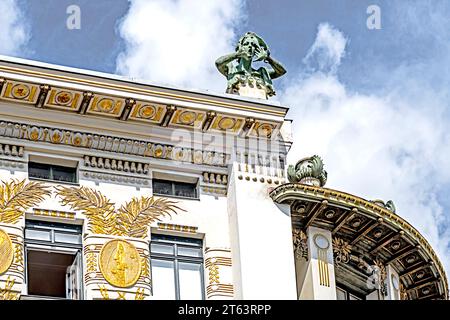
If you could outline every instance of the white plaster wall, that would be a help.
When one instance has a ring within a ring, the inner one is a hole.
[[[229,205],[230,222],[236,230],[231,236],[233,244],[232,249],[239,248],[239,254],[234,256],[239,261],[241,277],[240,282],[240,298],[247,299],[297,299],[291,223],[288,206],[277,206],[268,195],[268,185],[257,181],[235,178],[240,174],[234,164],[229,188],[229,195],[234,196],[229,200],[235,203]]]

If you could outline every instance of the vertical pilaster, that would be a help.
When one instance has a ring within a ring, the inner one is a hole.
[[[297,274],[297,281],[299,288],[299,300],[336,300],[336,289],[332,242],[332,236],[330,231],[314,227],[309,227],[306,231],[308,254],[308,260],[297,256],[296,266]]]
[[[296,299],[295,272],[292,237],[290,210],[288,205],[276,205],[269,196],[269,190],[281,182],[278,177],[260,176],[253,172],[239,172],[237,163],[234,163],[231,171],[228,195],[228,210],[230,226],[230,234],[233,257],[233,274],[235,285],[235,299]]]
[[[400,297],[400,279],[399,275],[391,265],[389,265],[385,268],[387,273],[385,282],[387,294],[385,298],[385,300],[401,300]]]

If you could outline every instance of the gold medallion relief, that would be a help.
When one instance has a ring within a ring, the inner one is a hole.
[[[0,229],[0,275],[7,271],[13,261],[14,256],[14,252],[11,240],[7,233]]]
[[[107,282],[117,287],[121,287],[123,288],[133,286],[137,281],[141,273],[141,266],[139,254],[134,245],[124,240],[113,240],[106,243],[101,250],[99,262],[100,270]]]

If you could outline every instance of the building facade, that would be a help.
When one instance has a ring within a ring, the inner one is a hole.
[[[110,75],[3,57],[0,65],[0,299],[273,299],[448,299],[448,287],[445,272],[434,251],[418,231],[396,214],[392,202],[370,201],[335,190],[324,188],[326,176],[321,159],[316,156],[301,160],[294,166],[286,167],[286,156],[292,144],[291,121],[286,118],[288,108],[275,101],[265,99],[260,87],[247,83],[232,88],[257,98],[234,94],[217,94],[157,86]]]

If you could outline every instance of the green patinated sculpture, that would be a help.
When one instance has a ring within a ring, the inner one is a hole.
[[[323,161],[319,156],[315,155],[314,156],[307,158],[302,159],[297,162],[295,166],[291,165],[287,168],[288,180],[292,183],[302,183],[317,186],[323,187],[327,180],[327,173],[324,169]]]
[[[228,79],[227,93],[239,94],[240,87],[247,87],[261,89],[265,91],[266,97],[275,95],[272,80],[285,74],[286,70],[282,65],[270,56],[269,48],[262,38],[252,32],[248,32],[243,35],[237,44],[235,52],[221,57],[216,60],[216,68]],[[261,61],[268,63],[274,69],[263,67],[256,69],[252,68],[252,62]]]

